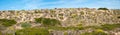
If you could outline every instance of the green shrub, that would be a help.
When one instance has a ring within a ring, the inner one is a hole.
[[[17,23],[15,20],[11,20],[5,19],[0,19],[0,24],[2,24],[2,25],[7,27],[10,26],[11,26]]]
[[[103,24],[105,25],[97,26],[88,26],[84,28],[90,28],[97,29],[108,30],[112,30],[116,28],[120,28],[120,24]]]
[[[94,31],[92,32],[87,32],[80,34],[83,35],[109,35],[107,33],[103,32]]]
[[[55,19],[45,18],[35,18],[35,21],[39,23],[43,23],[44,26],[54,26],[60,24],[60,21]]]
[[[49,35],[49,31],[47,29],[43,28],[25,28],[27,29],[17,30],[15,33],[15,35]]]
[[[35,18],[35,21],[39,23],[42,23],[42,20],[45,18]]]
[[[53,26],[49,26],[48,29],[59,30],[83,30],[85,28],[81,27],[71,27],[73,26],[69,27],[63,27]]]
[[[21,23],[21,27],[26,28],[30,28],[31,26],[31,24],[24,22],[26,23]]]
[[[82,11],[79,13],[82,15],[84,15],[84,12]]]
[[[100,25],[102,26],[101,29],[106,30],[112,30],[116,28],[120,28],[120,24],[103,24],[105,25]]]
[[[87,27],[83,27],[83,25],[82,24],[78,24],[77,27],[79,30],[87,29]]]
[[[98,8],[98,10],[108,10],[110,9],[104,8]]]
[[[49,27],[48,28],[48,29],[59,30],[67,30],[67,28],[63,27],[51,26]]]

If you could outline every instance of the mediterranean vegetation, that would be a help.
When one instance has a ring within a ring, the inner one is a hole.
[[[15,35],[49,35],[49,31],[47,29],[43,28],[28,28],[20,30],[19,30],[15,32]]]
[[[97,10],[93,8],[94,9],[84,8],[61,8],[57,9],[44,9],[38,10],[40,9],[32,10],[19,10],[21,11],[10,10],[6,11],[8,12],[4,11],[0,11],[0,35],[59,35],[57,34],[62,35],[114,35],[119,34],[120,26],[119,15],[120,10],[114,10],[106,8],[98,8]],[[113,32],[115,33],[110,33]],[[103,11],[100,11],[101,10]],[[110,10],[112,11],[109,11]]]
[[[21,23],[21,27],[26,28],[30,28],[31,26],[32,25],[26,22],[22,22],[24,23]]]
[[[98,8],[98,10],[108,10],[110,9],[104,8]]]
[[[17,23],[15,20],[4,19],[0,19],[0,24],[6,27],[8,27],[13,25]]]
[[[54,26],[60,24],[60,21],[55,19],[45,18],[35,18],[35,21],[39,23],[41,23],[45,26]]]

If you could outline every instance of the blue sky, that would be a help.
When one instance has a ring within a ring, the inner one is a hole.
[[[43,8],[41,9],[50,8],[84,8],[82,7],[94,8],[105,7],[115,9],[120,9],[120,0],[0,0],[0,10],[15,10],[28,9],[39,9]]]

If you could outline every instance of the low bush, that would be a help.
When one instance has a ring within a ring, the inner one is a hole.
[[[110,9],[104,8],[98,8],[98,10],[108,10]]]
[[[103,24],[105,25],[101,25],[101,29],[106,30],[112,30],[116,28],[120,28],[120,24]]]
[[[87,32],[80,34],[83,35],[108,35],[108,34],[102,31],[94,31],[92,32]]]
[[[31,26],[31,24],[24,22],[26,23],[21,23],[21,27],[26,28],[30,28]]]
[[[15,33],[15,35],[49,35],[49,31],[47,29],[43,28],[25,28],[27,29],[17,30]]]
[[[55,19],[45,18],[35,18],[35,21],[39,23],[41,23],[45,26],[54,26],[60,24],[60,21]]]
[[[120,24],[104,24],[100,26],[89,26],[85,28],[89,28],[98,29],[107,30],[114,30],[116,28],[120,28]]]
[[[6,27],[11,26],[17,23],[15,20],[11,20],[5,19],[0,19],[0,24]]]
[[[48,27],[48,29],[59,30],[83,30],[85,28],[83,27],[71,27],[73,26],[69,27],[61,27],[55,26],[52,26]]]

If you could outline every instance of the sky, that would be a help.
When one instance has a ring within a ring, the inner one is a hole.
[[[15,10],[28,9],[44,9],[49,8],[47,9],[51,8],[49,9],[54,8],[85,8],[83,7],[92,8],[97,8],[104,7],[112,9],[120,9],[120,0],[0,0],[0,10]]]

